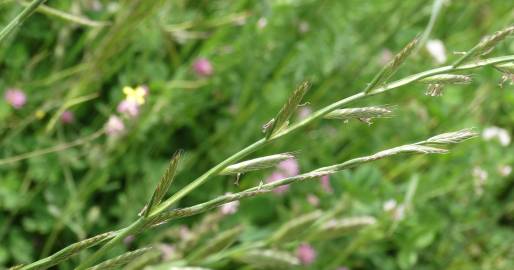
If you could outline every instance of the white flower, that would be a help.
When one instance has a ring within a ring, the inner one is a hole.
[[[484,170],[480,167],[474,167],[473,171],[473,175],[476,179],[482,183],[483,183],[487,180],[488,176],[488,175],[487,171]]]
[[[397,221],[398,221],[402,220],[405,216],[405,205],[402,204],[397,207],[396,208],[393,213],[393,219]]]
[[[300,33],[306,33],[310,30],[310,26],[308,22],[304,21],[301,21],[298,26],[298,29]]]
[[[447,58],[445,48],[443,42],[440,40],[428,40],[426,44],[426,48],[430,55],[435,59],[437,63],[441,64],[445,62],[446,62]]]
[[[394,210],[392,209],[396,208],[397,204],[396,200],[392,199],[390,199],[386,201],[383,205],[383,210],[388,212]]]
[[[484,188],[483,188],[486,182],[488,177],[488,173],[480,167],[474,167],[472,174],[474,179],[474,183],[475,193],[479,196],[483,194]]]
[[[504,129],[499,127],[493,126],[487,128],[483,130],[482,135],[482,136],[484,140],[488,140],[497,139],[500,143],[503,146],[507,146],[511,143],[511,138],[507,130]]]
[[[262,17],[258,19],[257,23],[257,27],[260,29],[262,29],[266,27],[268,22],[266,18]]]
[[[501,176],[505,177],[510,175],[512,171],[512,167],[508,165],[503,165],[498,168],[498,171]]]
[[[402,220],[405,216],[405,212],[406,208],[404,204],[398,204],[396,200],[392,199],[390,199],[383,203],[383,210],[391,215],[394,220],[398,221]]]

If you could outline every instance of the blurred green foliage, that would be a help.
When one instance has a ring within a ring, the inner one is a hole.
[[[13,109],[5,101],[0,103],[0,160],[89,136],[102,127],[122,99],[124,86],[148,85],[150,93],[139,118],[127,122],[127,135],[118,138],[102,137],[77,147],[0,166],[0,266],[31,262],[86,237],[117,228],[134,220],[150,196],[172,153],[180,148],[185,150],[185,157],[170,193],[174,192],[225,158],[261,137],[261,127],[275,115],[295,87],[303,80],[309,79],[314,85],[305,98],[313,110],[362,90],[381,67],[380,60],[384,50],[398,51],[417,34],[424,31],[431,14],[432,1],[375,0],[369,1],[346,0],[206,1],[137,1],[54,0],[47,3],[50,7],[96,20],[113,22],[105,27],[90,27],[37,12],[0,46],[0,89],[21,88],[27,95],[27,104],[20,110]],[[497,169],[513,163],[512,147],[479,138],[465,143],[443,156],[402,157],[384,160],[331,176],[334,193],[326,193],[316,181],[293,185],[284,196],[269,195],[242,201],[237,214],[215,221],[216,226],[205,234],[205,241],[238,224],[245,226],[238,240],[242,244],[270,237],[280,225],[297,216],[319,208],[326,211],[340,206],[342,216],[373,215],[379,220],[377,226],[331,240],[309,241],[319,255],[309,269],[334,269],[343,266],[353,269],[510,269],[514,266],[514,179],[512,175],[504,176]],[[296,152],[302,172],[460,128],[499,126],[512,132],[514,92],[511,84],[498,88],[501,73],[491,68],[472,72],[473,82],[469,85],[449,86],[442,97],[425,97],[423,84],[406,87],[353,105],[395,105],[395,117],[377,120],[371,127],[361,122],[319,121],[296,134],[279,140],[253,156],[292,151]],[[468,50],[484,36],[511,24],[514,20],[513,3],[503,0],[445,1],[429,39],[443,40],[450,63],[459,57],[452,52]],[[256,185],[271,173],[266,171],[244,175],[236,187],[233,177],[217,177],[181,201],[179,206],[187,206]],[[137,237],[134,243],[113,250],[111,255],[151,243],[177,244],[173,235],[183,224],[192,227],[205,221],[206,214],[173,222]],[[394,78],[400,78],[438,65],[422,47],[419,52],[407,60]],[[403,220],[395,221],[383,210],[383,204],[389,199],[404,202],[409,185],[417,184]],[[96,93],[96,98],[67,108],[75,114],[75,122],[69,126],[56,121],[69,100]],[[6,25],[23,7],[16,1],[0,1],[0,25]],[[203,78],[195,75],[191,66],[201,56],[213,64],[214,75]],[[253,269],[235,260],[224,260],[209,266],[218,269]],[[514,44],[511,37],[496,48],[491,55],[505,55],[514,53]],[[477,190],[474,168],[484,170],[488,175],[481,194]],[[83,253],[58,269],[69,269],[88,253]],[[319,206],[310,205],[307,201],[309,193],[320,198]],[[298,242],[281,247],[293,252]]]

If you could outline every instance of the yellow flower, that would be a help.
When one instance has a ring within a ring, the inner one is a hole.
[[[145,98],[146,92],[143,87],[139,86],[134,89],[134,88],[126,86],[126,87],[123,88],[123,92],[126,96],[126,100],[131,101],[133,101],[140,105],[144,104],[145,102]]]
[[[44,118],[45,114],[45,112],[41,110],[37,110],[35,113],[35,117],[38,119],[40,119]]]

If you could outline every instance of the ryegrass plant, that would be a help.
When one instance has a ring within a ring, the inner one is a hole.
[[[490,66],[499,66],[514,61],[514,55],[468,61],[474,56],[479,55],[490,49],[512,32],[513,27],[509,27],[482,41],[459,60],[452,65],[431,69],[393,81],[389,80],[412,51],[416,44],[417,39],[407,45],[391,62],[387,64],[361,92],[339,100],[314,112],[306,118],[295,123],[291,123],[291,117],[300,105],[309,85],[303,82],[293,93],[274,119],[265,125],[263,138],[227,158],[184,187],[165,199],[166,192],[172,183],[180,154],[175,155],[151,198],[150,202],[139,218],[131,224],[121,229],[90,238],[72,245],[50,256],[23,266],[18,269],[45,269],[57,264],[84,249],[97,245],[103,245],[99,249],[82,261],[75,269],[88,269],[106,255],[108,251],[128,236],[136,234],[175,219],[198,214],[231,202],[271,192],[277,187],[336,173],[366,163],[404,153],[425,154],[439,154],[448,152],[438,146],[458,143],[477,135],[469,129],[441,134],[419,142],[391,148],[371,155],[352,159],[341,163],[320,168],[294,176],[288,177],[269,183],[259,185],[233,194],[226,194],[211,200],[188,207],[180,208],[173,208],[178,201],[219,174],[242,173],[265,168],[291,156],[287,154],[282,154],[254,159],[241,163],[237,162],[274,141],[293,133],[322,118],[348,118],[367,119],[386,115],[391,111],[384,107],[369,107],[354,109],[344,108],[348,103],[387,92],[419,82],[438,82],[451,83],[467,81],[469,77],[457,73]],[[258,243],[245,253],[232,253],[235,257],[242,261],[256,263],[270,263],[274,266],[285,264],[290,266],[299,264],[293,256],[279,255],[281,251],[263,249],[262,243]],[[376,220],[372,217],[356,217],[352,219],[331,220],[324,223],[319,227],[323,234],[330,231],[337,235],[350,228],[374,224]],[[214,252],[223,246],[229,245],[242,230],[238,227],[221,234],[209,244],[199,251],[190,255],[190,259],[195,261]],[[91,268],[100,269],[128,262],[147,250],[141,249],[121,255]],[[270,239],[274,241],[285,238],[288,230],[298,224],[312,223],[312,217],[318,217],[317,213],[305,217],[290,224],[285,225],[287,229],[278,230]],[[437,145],[437,148],[429,145]]]
[[[469,81],[469,76],[456,73],[487,66],[492,66],[506,73],[513,60],[512,56],[492,58],[476,61],[471,58],[481,56],[495,45],[491,41],[497,42],[510,31],[503,31],[489,39],[484,39],[484,43],[475,52],[466,54],[466,59],[455,65],[433,69],[394,81],[389,81],[404,63],[408,66],[407,56],[415,53],[410,46],[406,46],[375,78],[362,92],[334,103],[315,112],[305,119],[294,122],[293,114],[301,104],[306,88],[301,85],[274,119],[266,125],[264,138],[221,163],[166,200],[166,194],[173,180],[178,158],[174,158],[158,185],[140,219],[134,224],[126,228],[93,237],[71,245],[56,253],[31,264],[18,267],[28,269],[41,269],[61,263],[82,251],[97,245],[108,243],[89,259],[80,268],[95,264],[106,255],[107,251],[129,235],[151,230],[164,222],[208,211],[225,203],[268,193],[279,186],[319,177],[381,158],[387,157],[406,152],[423,154],[428,153],[446,153],[440,146],[460,142],[475,134],[469,130],[440,134],[420,142],[393,148],[368,156],[321,168],[266,184],[262,184],[233,194],[227,194],[206,202],[187,207],[174,208],[181,199],[218,175],[233,174],[244,174],[272,166],[290,154],[283,154],[260,157],[241,162],[244,157],[278,139],[299,130],[314,126],[312,122],[326,118],[340,118],[345,120],[349,117],[365,121],[370,119],[390,115],[390,106],[376,106],[353,108],[347,108],[347,104],[354,101],[404,86],[415,87],[414,83],[443,84],[465,83]],[[302,239],[314,239],[325,230],[341,227],[341,235],[347,231],[344,224],[353,224],[350,220],[373,220],[375,216],[364,219],[360,216],[340,217],[341,209],[328,213],[313,212],[312,216],[299,217],[286,224],[288,229],[279,229],[275,232],[297,231],[291,227],[304,225],[304,231],[292,236],[282,236],[278,234],[264,240],[232,249],[220,250],[219,254],[197,250],[184,257],[188,260],[201,263],[205,261],[214,262],[218,259],[229,257],[258,266],[269,261],[268,267],[277,267],[283,263],[286,267],[298,265],[298,259],[283,249]],[[97,83],[92,83],[99,76],[105,76],[102,72],[94,72],[98,65],[107,65],[109,57],[122,48],[129,29],[145,15],[152,17],[142,1],[134,1],[133,6],[137,12],[120,15],[115,21],[115,27],[108,30],[112,34],[102,42],[100,48],[86,65],[86,71],[80,71],[85,79],[72,84],[72,96]],[[25,159],[73,147],[91,141],[89,140],[62,144],[61,147],[45,149],[10,159],[4,159],[10,164]],[[76,201],[86,201],[95,188],[88,188],[89,181],[83,181]],[[64,109],[68,108],[67,103],[57,105],[62,106],[49,125],[49,130],[55,127],[56,119]],[[63,19],[87,26],[94,26],[69,16],[59,16]],[[411,163],[399,164],[391,171],[398,171],[419,159],[413,158]],[[44,11],[44,5],[36,9],[47,15],[60,17],[54,13]],[[409,186],[410,195],[405,197],[411,198],[418,185],[414,184]],[[78,206],[70,206],[66,211],[62,220],[67,220],[67,212],[73,212]],[[219,238],[223,240],[225,235],[233,236],[230,230],[219,233]],[[44,83],[50,82],[62,76],[57,74],[48,78]],[[69,69],[71,73],[63,73],[64,77],[81,69],[77,67]],[[85,179],[93,179],[98,176],[91,172]],[[142,255],[139,259],[149,254],[153,259],[155,254],[151,251]],[[144,205],[136,205],[133,210],[137,212]],[[125,262],[134,258],[123,254]],[[103,67],[98,70],[108,70],[110,74],[114,69]],[[318,93],[311,91],[312,101]],[[152,111],[154,114],[159,112],[157,105]],[[179,80],[169,83],[175,86],[179,84]],[[338,161],[334,156],[328,164]],[[232,237],[227,237],[230,243],[234,241]],[[329,125],[341,125],[332,121]],[[319,218],[317,222],[312,222],[314,217]],[[372,38],[370,33],[362,35]],[[196,85],[204,85],[201,80]],[[118,257],[108,261],[116,261]],[[215,221],[222,217],[216,216]],[[154,9],[160,6],[155,4]],[[374,222],[363,223],[368,225]],[[295,155],[302,157],[301,153]]]

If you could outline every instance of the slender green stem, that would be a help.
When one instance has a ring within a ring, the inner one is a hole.
[[[38,7],[46,1],[47,0],[34,0],[19,14],[6,26],[4,27],[0,33],[0,43],[6,38],[8,34],[9,34],[24,22]]]
[[[88,18],[79,16],[64,12],[60,10],[49,7],[45,5],[40,5],[36,10],[36,11],[50,16],[54,16],[63,20],[68,21],[81,25],[92,27],[103,27],[111,24],[110,22],[104,21],[95,21]],[[30,4],[22,0],[21,4],[25,6],[29,6]]]
[[[271,140],[262,139],[249,146],[226,159],[208,171],[185,187],[180,190],[174,194],[168,199],[155,208],[149,216],[153,216],[163,211],[204,183],[211,177],[216,175],[221,172],[225,168],[233,163],[238,161],[249,154],[259,149]]]
[[[210,178],[220,172],[226,167],[264,146],[269,142],[293,132],[309,124],[336,109],[346,104],[365,97],[380,94],[404,86],[408,85],[421,79],[435,75],[455,71],[463,71],[481,67],[514,61],[514,55],[486,59],[457,67],[447,66],[433,69],[415,74],[374,89],[368,93],[361,92],[331,104],[315,112],[309,117],[276,134],[268,140],[262,139],[256,142],[226,159],[210,170],[195,180],[164,202],[152,212],[148,219],[144,220],[140,219],[129,226],[114,233],[117,236],[93,255],[95,257],[90,257],[85,265],[89,265],[105,254],[112,246],[120,241],[126,236],[135,232],[143,226],[147,227],[166,215],[165,220],[170,218],[187,216],[206,211],[229,201],[229,196],[234,200],[242,198],[243,194],[248,197],[262,193],[269,192],[267,189],[252,188],[252,191],[246,190],[246,193],[239,193],[220,197],[204,203],[186,208],[171,210],[166,209],[191,192]],[[22,269],[37,269],[32,266],[46,259],[43,259],[26,266]],[[86,266],[82,265],[77,269],[82,269]],[[294,179],[290,179],[286,181],[294,181]]]
[[[426,28],[425,29],[421,37],[416,49],[416,52],[424,46],[430,35],[437,19],[440,13],[444,0],[434,0],[434,4],[433,4],[430,18]]]
[[[454,62],[452,66],[456,68],[458,67],[477,52],[480,48],[480,44],[475,45],[472,49],[468,51],[456,61]]]
[[[101,129],[86,137],[80,138],[74,141],[61,144],[47,148],[34,151],[10,157],[4,159],[0,159],[0,166],[3,165],[20,161],[26,159],[35,157],[47,154],[61,151],[87,143],[94,140],[98,138],[104,134],[104,129]]]
[[[140,218],[124,229],[120,230],[117,235],[98,250],[94,254],[90,256],[77,267],[76,266],[75,270],[82,270],[92,265],[100,259],[108,250],[121,241],[126,237],[132,234],[134,234],[145,225],[145,218]]]

